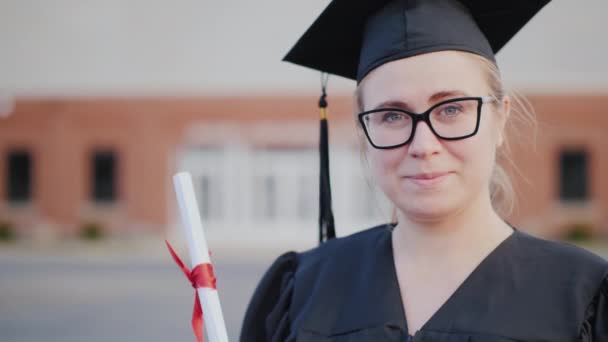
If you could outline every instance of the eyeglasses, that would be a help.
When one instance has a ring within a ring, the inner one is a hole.
[[[446,140],[456,140],[468,138],[476,134],[479,128],[481,109],[483,103],[495,102],[497,98],[490,96],[481,97],[465,97],[449,99],[436,104],[423,113],[415,113],[397,108],[381,108],[363,112],[357,116],[371,145],[378,149],[389,149],[398,147],[408,144],[414,135],[418,121],[426,122],[434,134],[439,138]]]

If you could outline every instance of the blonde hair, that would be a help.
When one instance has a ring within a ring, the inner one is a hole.
[[[513,140],[521,143],[529,142],[531,146],[535,146],[537,122],[535,112],[527,99],[513,90],[506,90],[498,67],[495,63],[479,55],[468,54],[479,62],[486,76],[491,94],[497,100],[494,105],[501,105],[507,95],[511,101],[511,107],[509,113],[505,113],[507,116],[503,133],[503,140],[501,146],[496,149],[496,160],[489,183],[490,199],[494,210],[504,219],[511,215],[516,205],[516,194],[509,171],[513,171],[525,181],[528,182],[519,170],[512,157]],[[359,113],[364,110],[362,99],[362,82],[359,83],[355,92],[355,107]],[[367,162],[364,145],[366,139],[358,122],[361,147],[361,156],[363,164]],[[394,206],[390,217],[392,223],[397,223],[396,209]],[[367,185],[372,186],[369,180]],[[531,131],[532,134],[525,134]]]

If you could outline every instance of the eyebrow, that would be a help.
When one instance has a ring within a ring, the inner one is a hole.
[[[471,96],[463,91],[457,90],[444,90],[435,93],[428,98],[428,103],[434,103],[449,98],[462,97],[466,97]],[[387,108],[399,108],[404,109],[410,111],[412,110],[411,106],[406,102],[399,100],[387,100],[374,107],[374,109]]]
[[[468,97],[469,95],[463,91],[457,90],[450,90],[446,91],[441,91],[434,94],[429,97],[428,102],[433,103],[431,102],[436,102],[447,98],[462,97]]]

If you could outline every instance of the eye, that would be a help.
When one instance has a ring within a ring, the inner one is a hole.
[[[382,116],[382,120],[383,122],[392,123],[398,122],[404,120],[406,115],[402,113],[394,112],[384,112]]]
[[[445,106],[441,108],[440,107],[439,113],[443,116],[448,117],[455,116],[461,113],[462,111],[462,106],[455,104],[449,104]]]

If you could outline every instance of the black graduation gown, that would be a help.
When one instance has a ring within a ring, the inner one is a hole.
[[[435,341],[439,342],[578,341],[608,341],[608,263],[603,259],[582,249],[567,244],[543,240],[517,230],[488,255],[419,331],[408,332],[393,259],[391,225],[383,225],[343,238],[332,240],[312,250],[302,253],[288,252],[279,257],[263,277],[252,298],[245,316],[240,341]]]

